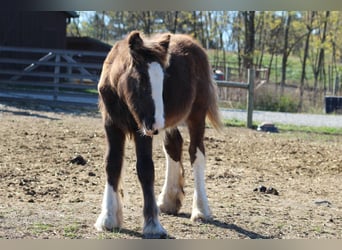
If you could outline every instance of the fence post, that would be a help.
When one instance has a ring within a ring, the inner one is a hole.
[[[58,76],[60,72],[60,66],[57,64],[60,63],[60,59],[61,59],[59,54],[56,54],[55,61],[56,65],[54,67],[54,75],[55,73],[54,82],[54,90],[53,101],[57,101],[59,89],[58,83],[59,85],[60,80],[59,76]]]
[[[253,118],[254,100],[254,83],[255,73],[254,69],[249,69],[248,72],[248,84],[247,103],[247,126],[248,128],[252,128],[253,126]]]

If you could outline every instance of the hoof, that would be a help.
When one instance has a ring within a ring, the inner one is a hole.
[[[146,239],[164,239],[167,237],[167,233],[165,229],[162,226],[157,218],[155,218],[147,221],[144,226],[143,233],[143,238]]]
[[[210,214],[211,213],[205,214],[203,213],[197,210],[198,211],[192,212],[191,218],[190,218],[192,222],[208,222],[212,220],[212,218]]]
[[[169,194],[161,193],[158,198],[157,205],[159,209],[159,211],[166,214],[170,214],[174,215],[178,214],[178,213],[182,206],[182,204],[184,197],[184,191],[181,189]]]
[[[113,215],[109,214],[100,214],[95,224],[94,225],[97,231],[101,232],[104,231],[114,231],[112,230],[117,229],[121,228],[121,223],[122,223],[120,219],[114,217]]]
[[[158,205],[157,203],[160,212],[162,213],[174,215],[177,215],[181,207],[181,203],[178,199],[175,203],[176,204],[170,204],[159,202],[158,201]]]
[[[167,233],[156,234],[152,234],[148,233],[147,234],[143,234],[143,237],[141,238],[146,239],[167,239],[168,237]]]

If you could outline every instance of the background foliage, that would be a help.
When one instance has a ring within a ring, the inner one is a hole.
[[[324,95],[338,95],[340,82],[342,51],[342,11],[163,11],[110,11],[94,12],[79,11],[80,17],[72,21],[68,26],[68,36],[88,36],[99,39],[111,44],[124,37],[132,30],[141,30],[147,35],[158,32],[186,33],[198,39],[207,50],[214,67],[222,69],[228,76],[228,66],[232,70],[237,70],[236,78],[243,78],[243,69],[251,67],[268,70],[267,82],[278,86],[273,94],[279,103],[288,98],[282,96],[287,95],[287,86],[297,87],[295,111],[307,111],[306,102],[312,107],[322,108]]]

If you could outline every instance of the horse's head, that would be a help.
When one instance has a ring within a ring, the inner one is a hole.
[[[163,91],[164,71],[168,58],[168,48],[170,39],[170,35],[167,34],[153,40],[143,39],[138,31],[134,31],[129,34],[126,40],[128,44],[130,60],[130,64],[122,78],[124,82],[125,94],[126,103],[135,120],[143,134],[150,136],[157,133],[159,129],[164,128],[164,114]]]

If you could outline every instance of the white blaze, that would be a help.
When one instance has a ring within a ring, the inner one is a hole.
[[[163,87],[164,73],[162,68],[160,64],[156,62],[153,62],[148,65],[148,71],[150,79],[152,92],[152,97],[154,102],[155,108],[155,122],[153,125],[153,129],[157,130],[163,128],[164,128],[164,113],[163,92]]]

